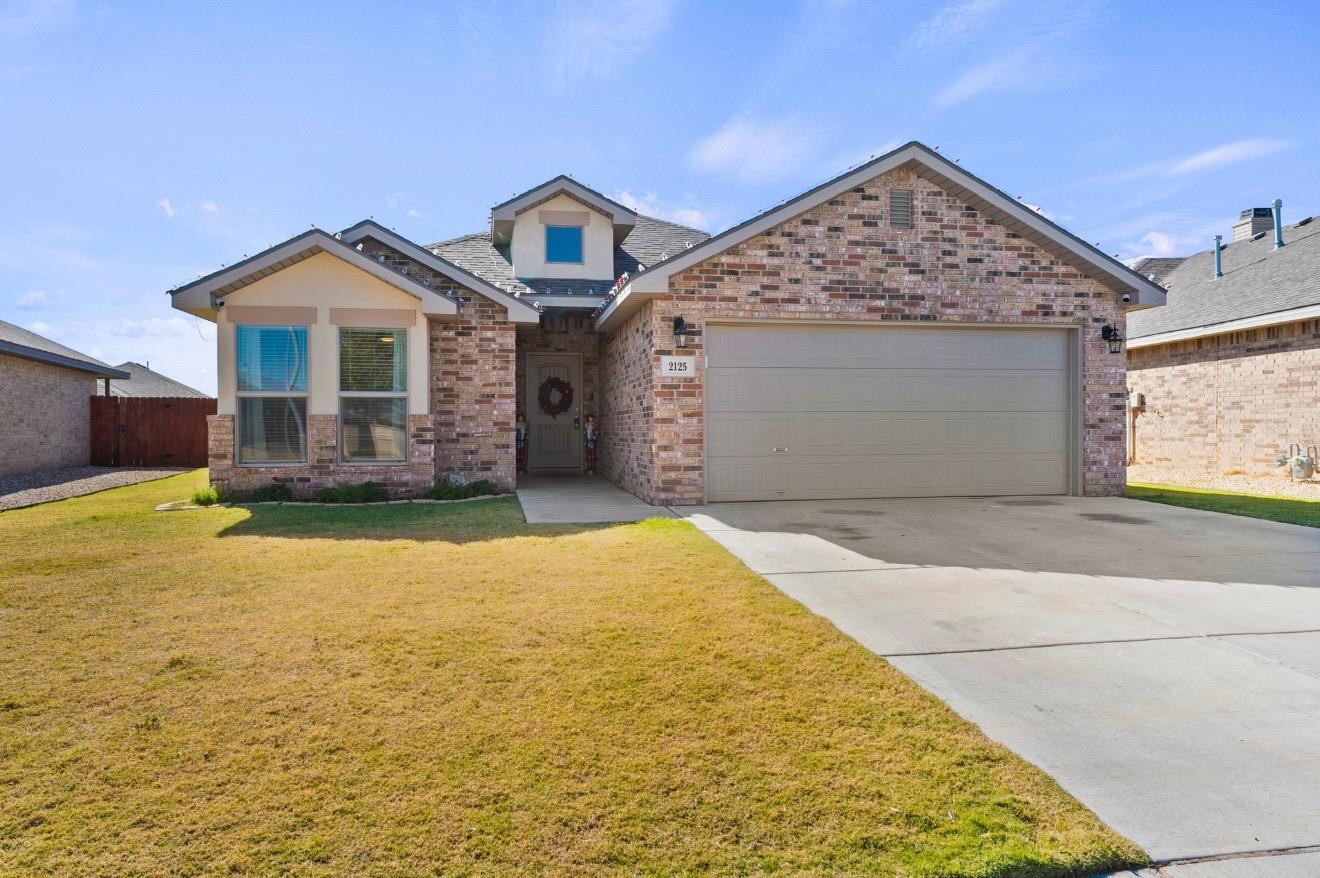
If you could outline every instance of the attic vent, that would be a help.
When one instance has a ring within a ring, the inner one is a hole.
[[[890,226],[894,228],[912,228],[913,216],[913,190],[890,190]]]
[[[1299,222],[1295,225],[1299,227],[1309,224],[1315,217],[1307,217]]]

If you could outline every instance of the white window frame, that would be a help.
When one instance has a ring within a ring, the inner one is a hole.
[[[550,265],[584,265],[586,257],[586,226],[558,223],[548,223],[544,225],[543,245],[545,249],[545,264]],[[551,228],[556,229],[576,229],[579,234],[579,242],[580,258],[576,260],[554,260],[550,259],[549,236]]]
[[[310,421],[311,361],[312,327],[303,323],[280,324],[242,323],[235,325],[234,344],[234,384],[236,400],[234,410],[234,461],[236,466],[261,468],[280,467],[303,467],[307,465],[310,457]],[[306,389],[302,391],[242,391],[239,375],[242,361],[240,347],[240,330],[245,328],[272,329],[304,329],[307,342],[303,367],[306,374]],[[276,398],[280,399],[299,398],[304,399],[303,456],[298,460],[242,461],[242,402],[243,398]]]
[[[409,464],[411,441],[408,398],[410,381],[408,356],[409,352],[405,349],[403,367],[404,389],[400,391],[345,391],[342,387],[342,365],[338,370],[338,460],[340,464],[355,466],[401,466]],[[372,398],[397,399],[403,400],[405,445],[403,458],[383,460],[352,459],[347,456],[344,438],[344,400],[349,399],[368,399]],[[401,327],[339,326],[336,334],[337,356],[342,357],[344,331],[360,331],[378,333],[401,334],[406,348],[411,344],[410,334],[407,328]]]

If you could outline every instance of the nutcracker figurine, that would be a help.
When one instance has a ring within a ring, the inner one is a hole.
[[[528,448],[528,426],[525,417],[521,412],[516,415],[515,430],[516,468],[517,473],[527,473]]]
[[[599,431],[595,417],[587,414],[585,421],[583,432],[585,459],[585,473],[589,475],[594,474],[596,463],[596,452],[599,435]]]

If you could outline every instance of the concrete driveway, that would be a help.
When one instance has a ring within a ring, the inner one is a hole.
[[[1040,498],[743,503],[677,510],[785,592],[903,670],[995,738],[1045,770],[1116,829],[1140,844],[1159,862],[1204,861],[1165,869],[1171,875],[1320,875],[1320,530],[1122,499]]]

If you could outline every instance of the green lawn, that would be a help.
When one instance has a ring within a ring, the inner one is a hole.
[[[1136,499],[1263,519],[1320,528],[1320,502],[1278,496],[1235,493],[1158,484],[1132,483],[1128,485],[1128,496]]]
[[[278,875],[283,876],[708,875],[1072,876],[1137,864],[1146,858],[1035,769],[995,744],[881,660],[771,587],[686,523],[666,519],[614,527],[528,526],[512,498],[458,505],[357,508],[253,507],[155,513],[152,505],[186,496],[204,480],[201,472],[0,515],[0,874],[66,876]]]

